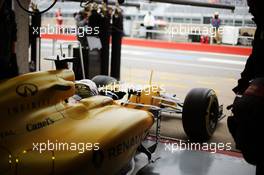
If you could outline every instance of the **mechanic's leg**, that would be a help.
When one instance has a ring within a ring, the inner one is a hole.
[[[149,30],[148,32],[149,28],[150,27],[146,27],[146,31],[147,29],[146,34],[146,39],[150,38],[149,37]]]
[[[219,29],[216,29],[216,38],[217,44],[220,44],[221,42],[220,38]]]
[[[146,32],[146,34],[145,38],[148,39],[149,32]]]
[[[153,39],[153,31],[152,33],[153,27],[150,27],[149,30],[151,30],[150,33],[150,39]]]
[[[264,105],[263,100],[255,97],[245,97],[245,96],[240,98],[236,98],[233,109],[234,117],[229,119],[228,120],[228,125],[229,129],[233,136],[236,143],[237,148],[240,149],[246,161],[250,164],[255,165],[259,162],[261,155],[263,155],[259,138],[262,138],[261,133],[263,133],[262,127],[261,125],[263,122],[262,116],[264,115],[262,111],[262,106]]]

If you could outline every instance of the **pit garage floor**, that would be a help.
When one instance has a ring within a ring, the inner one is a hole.
[[[148,163],[146,156],[142,153],[137,155],[135,159],[136,166],[135,170],[133,174],[136,175],[184,175],[255,175],[255,167],[248,164],[238,155],[230,155],[230,153],[212,153],[204,151],[179,150],[181,149],[172,151],[172,150],[168,148],[168,144],[163,143],[159,143],[156,151],[153,157],[154,162]],[[148,144],[153,141],[147,141],[147,145]]]

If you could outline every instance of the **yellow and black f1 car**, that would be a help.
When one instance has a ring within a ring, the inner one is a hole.
[[[75,92],[74,75],[72,71],[66,70],[53,71],[33,73],[23,75],[7,80],[1,82],[0,87],[1,96],[0,101],[1,122],[0,133],[0,175],[19,174],[19,175],[40,174],[115,174],[121,171],[130,161],[147,134],[154,121],[152,114],[142,110],[137,110],[124,107],[115,103],[113,99],[105,96],[94,96],[74,103],[68,100]]]
[[[1,95],[0,102],[1,121],[0,134],[0,174],[17,174],[21,175],[38,174],[123,174],[137,151],[145,153],[149,160],[158,143],[161,118],[163,112],[182,114],[184,128],[189,138],[195,141],[203,141],[209,139],[215,130],[217,122],[221,116],[216,95],[212,89],[194,89],[187,96],[183,104],[176,98],[162,95],[158,89],[150,89],[122,91],[115,89],[109,92],[109,87],[113,86],[114,79],[110,77],[98,76],[92,80],[98,85],[107,85],[102,88],[98,88],[100,95],[91,92],[91,86],[81,81],[75,82],[74,73],[66,69],[65,62],[57,59],[55,64],[59,70],[44,72],[30,73],[0,82],[0,91]],[[155,120],[157,120],[156,143],[149,148],[145,148],[141,143],[147,135]],[[76,95],[81,97],[76,101]],[[86,99],[86,91],[89,94]]]

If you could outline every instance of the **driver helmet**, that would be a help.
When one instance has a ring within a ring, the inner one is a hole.
[[[82,80],[80,80],[75,82],[75,94],[81,97],[82,98],[86,98],[98,95],[99,93],[96,85],[93,81],[86,79]]]

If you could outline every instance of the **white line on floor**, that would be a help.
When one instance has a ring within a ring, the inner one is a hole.
[[[209,58],[199,58],[198,61],[205,62],[220,63],[226,64],[241,65],[245,65],[246,63],[246,61],[239,61],[229,60],[223,59]]]
[[[148,52],[144,51],[146,52],[142,51],[144,52],[140,51],[126,50],[122,50],[122,54],[135,55],[141,55],[139,56],[144,55],[150,54],[150,52]]]
[[[193,67],[204,68],[214,69],[225,70],[237,71],[241,72],[241,69],[232,68],[228,67],[219,66],[207,65],[203,65],[188,63],[184,63],[172,61],[157,60],[153,59],[141,58],[143,57],[139,58],[123,57],[124,60],[133,61],[142,62],[146,62],[144,63],[148,62],[153,64],[155,63],[171,65],[177,65]]]

